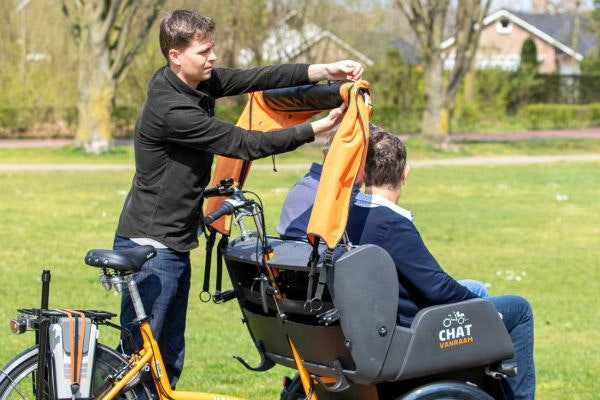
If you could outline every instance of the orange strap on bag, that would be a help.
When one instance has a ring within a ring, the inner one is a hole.
[[[236,125],[245,129],[265,132],[280,129],[288,128],[304,122],[313,116],[321,112],[323,110],[302,111],[298,112],[280,111],[275,111],[267,106],[263,97],[262,92],[255,92],[248,95],[249,99]],[[222,156],[218,158],[215,171],[213,175],[212,185],[215,186],[223,179],[233,178],[236,186],[242,186],[249,172],[251,161],[247,161]],[[225,235],[229,235],[231,223],[231,216],[226,215],[213,222],[210,227]],[[204,213],[205,215],[217,209],[226,197],[211,197],[208,200]]]
[[[324,162],[323,169],[313,208],[307,229],[308,239],[314,246],[321,237],[329,249],[333,249],[339,242],[345,230],[349,212],[351,195],[357,176],[361,175],[364,168],[368,145],[369,131],[369,120],[373,110],[368,93],[369,85],[367,81],[362,80],[352,83],[348,83],[342,86],[341,96],[348,105],[348,109],[336,133]]]
[[[81,371],[86,329],[86,315],[82,312],[66,309],[60,309],[55,311],[57,311],[66,315],[69,322],[69,332],[71,355],[71,384],[78,384],[81,377]],[[79,327],[75,326],[74,314],[80,318],[81,322],[81,326]],[[75,343],[76,336],[79,336],[78,342]]]

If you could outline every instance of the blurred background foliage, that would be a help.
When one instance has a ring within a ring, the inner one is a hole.
[[[328,0],[301,1],[297,0],[167,0],[159,19],[169,10],[176,8],[190,8],[214,18],[217,24],[217,49],[220,66],[236,66],[237,55],[242,48],[256,48],[265,38],[267,30],[292,10],[319,26],[326,28],[376,62],[364,75],[370,81],[375,108],[374,121],[396,133],[418,133],[423,106],[423,74],[420,66],[408,63],[393,42],[399,38],[410,37],[410,28],[397,8],[390,1]],[[69,26],[58,1],[30,0],[3,0],[0,6],[0,137],[9,138],[37,137],[74,137],[77,121],[77,48],[70,36]],[[463,89],[459,90],[452,116],[451,132],[480,132],[519,131],[530,129],[592,126],[600,124],[600,63],[595,60],[597,51],[589,60],[584,60],[582,76],[540,75],[525,63],[515,73],[492,69],[476,71],[474,93],[466,101]],[[119,84],[113,110],[114,138],[129,137],[138,111],[145,98],[146,86],[153,72],[165,63],[157,42],[158,30],[156,22],[147,39]],[[244,99],[233,99],[219,103],[217,113],[222,118],[235,122]],[[253,64],[259,65],[263,62],[257,57]]]

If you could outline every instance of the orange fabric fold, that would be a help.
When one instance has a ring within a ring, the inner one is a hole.
[[[357,177],[362,173],[366,157],[369,133],[369,120],[373,110],[368,95],[369,83],[363,80],[343,85],[340,94],[349,107],[338,128],[323,165],[323,169],[314,204],[307,230],[309,240],[313,245],[321,238],[330,249],[334,248],[339,242],[345,230],[349,211],[351,194]]]
[[[267,106],[263,98],[262,92],[255,92],[248,95],[249,98],[245,108],[238,120],[236,125],[245,129],[265,132],[274,130],[287,128],[304,122],[313,116],[321,112],[321,110],[313,111],[291,112],[274,111]],[[251,162],[227,157],[219,157],[217,161],[215,170],[213,174],[212,186],[217,184],[223,179],[233,178],[235,185],[242,187],[250,170]],[[225,235],[229,235],[231,226],[231,216],[223,216],[212,223],[210,227]],[[225,198],[223,197],[213,197],[208,199],[204,213],[205,215],[217,209]]]

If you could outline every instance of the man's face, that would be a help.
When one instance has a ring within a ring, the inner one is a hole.
[[[212,38],[195,39],[191,42],[188,47],[182,50],[176,50],[172,49],[169,53],[173,64],[179,66],[179,71],[178,76],[189,85],[195,88],[200,82],[210,79],[214,62],[218,59],[214,51],[214,42]]]

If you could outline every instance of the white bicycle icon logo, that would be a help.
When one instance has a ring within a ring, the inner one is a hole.
[[[452,325],[452,322],[456,322],[457,324],[462,325],[468,320],[465,316],[465,314],[459,311],[456,311],[448,315],[448,317],[443,320],[443,325],[446,329]]]

